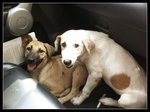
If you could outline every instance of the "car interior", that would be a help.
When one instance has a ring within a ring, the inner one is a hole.
[[[34,32],[37,39],[43,42],[49,43],[50,45],[54,46],[54,42],[57,35],[61,34],[66,31],[72,29],[80,29],[93,30],[106,33],[113,39],[131,53],[138,63],[142,66],[147,74],[147,9],[147,3],[62,3],[13,3],[9,3],[5,2],[7,3],[3,3],[3,58],[7,56],[4,52],[12,52],[10,51],[5,51],[4,43],[8,42],[11,40],[15,39],[24,34]],[[26,62],[16,63],[11,62],[12,57],[9,59],[3,61],[3,109],[18,109],[22,108],[45,109],[79,109],[83,108],[92,109],[96,109],[97,107],[98,101],[103,94],[118,100],[119,97],[110,87],[106,85],[103,79],[99,84],[93,91],[89,97],[82,104],[77,106],[73,104],[69,101],[62,105],[53,95],[46,90],[38,83],[31,79],[29,74],[26,69]],[[117,107],[106,106],[102,104],[98,109],[109,108],[119,108]],[[60,50],[53,55],[57,55],[61,52]]]

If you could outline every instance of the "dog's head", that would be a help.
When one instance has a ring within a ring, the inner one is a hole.
[[[59,50],[58,49],[59,43],[61,47],[62,62],[65,66],[69,68],[73,66],[78,58],[80,58],[83,54],[87,52],[89,54],[90,54],[95,45],[89,38],[85,38],[86,35],[81,31],[80,33],[75,31],[76,30],[70,30],[66,32],[61,35],[57,36],[55,42],[55,51]]]
[[[22,37],[22,46],[24,50],[24,53],[25,59],[27,63],[27,67],[28,71],[32,72],[33,71],[37,68],[42,68],[47,62],[49,57],[51,57],[52,53],[53,55],[54,50],[53,46],[50,45],[46,43],[41,42],[36,40],[32,40],[32,39],[29,35],[25,35],[23,36]]]

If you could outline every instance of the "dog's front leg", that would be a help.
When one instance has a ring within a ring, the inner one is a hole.
[[[93,90],[97,85],[102,77],[102,76],[101,72],[93,72],[95,71],[91,72],[91,74],[89,74],[87,81],[80,95],[76,97],[75,97],[70,101],[75,105],[80,105],[88,96],[89,98],[89,96]]]

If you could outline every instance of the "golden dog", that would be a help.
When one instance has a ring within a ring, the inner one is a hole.
[[[27,63],[27,69],[34,79],[35,79],[41,84],[49,91],[56,96],[61,103],[64,103],[71,99],[79,94],[80,90],[80,87],[85,84],[87,77],[87,69],[86,69],[84,64],[79,61],[78,60],[74,66],[70,68],[66,68],[62,63],[61,60],[62,60],[60,55],[51,57],[54,52],[54,50],[53,46],[49,45],[50,44],[39,42],[41,41],[33,40],[29,35],[25,35],[23,36],[22,37],[22,46],[24,50],[24,53],[25,59]]]

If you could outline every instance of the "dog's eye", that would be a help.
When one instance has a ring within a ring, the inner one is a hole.
[[[76,48],[79,47],[79,44],[74,44],[75,49]]]
[[[66,47],[66,43],[65,42],[61,44],[62,47]]]
[[[38,50],[39,53],[43,53],[45,51],[41,49]]]
[[[32,49],[32,46],[30,47],[25,48],[29,51],[33,50]]]

